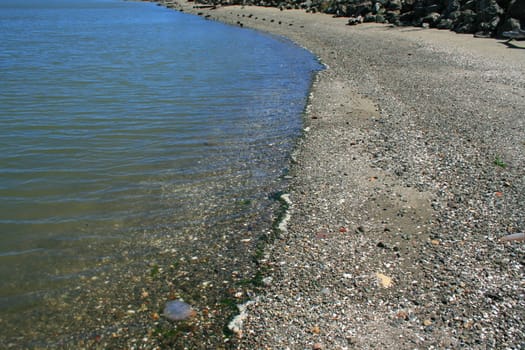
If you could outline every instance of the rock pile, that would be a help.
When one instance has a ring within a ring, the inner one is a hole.
[[[470,33],[486,37],[501,36],[502,31],[510,31],[519,29],[521,20],[521,27],[525,27],[525,0],[199,0],[205,2],[226,5],[230,4],[253,5],[275,7],[283,9],[304,9],[309,12],[322,12],[342,17],[349,17],[349,24],[356,24],[364,22],[374,22],[447,29],[460,33]]]

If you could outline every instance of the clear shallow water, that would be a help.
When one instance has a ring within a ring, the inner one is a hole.
[[[23,1],[5,0],[0,3],[0,226],[0,310],[27,309],[47,292],[64,288],[69,280],[94,275],[118,254],[114,249],[122,242],[163,236],[167,232],[189,232],[194,225],[225,225],[243,216],[248,222],[264,209],[266,195],[283,185],[279,179],[301,126],[301,115],[312,72],[320,67],[309,53],[282,40],[186,15],[147,3],[125,2],[109,0],[35,0]]]

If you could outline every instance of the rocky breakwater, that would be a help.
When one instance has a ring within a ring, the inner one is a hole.
[[[516,30],[521,27],[525,28],[525,0],[305,0],[201,0],[201,2],[225,5],[253,5],[275,7],[283,9],[304,9],[309,12],[322,12],[341,17],[350,17],[349,24],[356,24],[364,22],[371,22],[388,23],[399,25],[418,26],[452,30],[459,33],[470,33],[485,37],[501,36],[502,32]]]

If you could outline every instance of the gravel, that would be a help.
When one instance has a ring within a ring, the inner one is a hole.
[[[433,30],[372,24],[345,27],[346,19],[294,10],[236,6],[194,10],[189,2],[171,6],[229,23],[282,35],[311,50],[329,68],[316,76],[305,117],[305,131],[294,155],[289,223],[275,242],[267,247],[262,262],[269,278],[266,288],[250,304],[235,346],[244,349],[271,349],[472,348],[520,349],[525,347],[524,248],[521,242],[501,243],[501,236],[525,231],[525,53],[522,42],[509,43]]]
[[[257,253],[260,270],[258,285],[239,282],[255,282],[244,261],[252,260],[242,242],[224,242],[212,248],[198,246],[200,253],[173,259],[174,250],[145,240],[143,250],[132,246],[121,246],[122,258],[139,265],[136,270],[147,268],[141,276],[128,275],[115,282],[110,272],[91,278],[63,304],[50,299],[48,307],[64,311],[64,319],[39,313],[40,324],[50,329],[24,329],[25,335],[6,344],[8,348],[22,348],[21,343],[33,348],[118,348],[141,349],[178,348],[297,349],[413,349],[418,348],[525,349],[525,247],[521,241],[500,242],[503,236],[525,232],[525,43],[480,39],[441,31],[373,24],[346,26],[347,19],[295,10],[241,6],[195,8],[195,2],[165,1],[162,5],[234,25],[284,36],[313,52],[328,68],[316,75],[304,118],[304,132],[293,155],[294,163],[288,176],[289,193],[281,197],[282,206],[288,208],[277,227],[279,234]],[[183,301],[192,307],[187,320],[170,322],[161,313],[167,297]],[[189,282],[188,275],[204,276],[212,270],[228,283],[218,288],[231,297],[212,294],[210,281],[203,279],[197,289]],[[216,266],[205,265],[222,248],[240,256],[235,266],[220,266],[222,260],[216,257]],[[221,321],[236,308],[236,302],[242,305],[229,334]],[[156,259],[137,262],[136,253],[148,249]],[[194,302],[210,298],[210,308],[198,308]],[[30,342],[31,335],[49,334],[49,339]],[[259,221],[267,223],[273,215],[259,213]],[[68,318],[71,307],[80,312],[73,321]],[[223,272],[222,267],[236,268],[235,274]],[[101,297],[84,300],[94,290]],[[175,293],[173,280],[184,294]],[[55,330],[66,323],[61,336]]]

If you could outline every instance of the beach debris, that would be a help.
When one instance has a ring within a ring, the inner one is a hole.
[[[393,282],[392,278],[385,275],[381,273],[376,273],[376,277],[378,282],[381,287],[386,288],[390,288],[392,285],[393,287]]]
[[[193,317],[197,314],[190,305],[185,302],[181,300],[174,300],[166,303],[163,313],[164,316],[170,320],[176,321],[180,321],[188,319]]]
[[[239,314],[235,316],[232,320],[228,325],[228,328],[234,333],[235,333],[238,338],[242,338],[242,329],[244,320],[247,318],[248,314],[247,313],[247,307],[255,303],[255,301],[251,300],[252,301],[247,301],[246,303],[239,305],[237,305],[239,312]]]
[[[504,236],[505,237],[500,238],[501,243],[502,242],[519,241],[525,241],[525,232],[519,232],[521,233],[516,233]]]
[[[510,40],[515,39],[525,39],[525,30],[518,28],[518,29],[511,31],[506,31],[502,33],[502,37],[503,36],[510,39]]]

